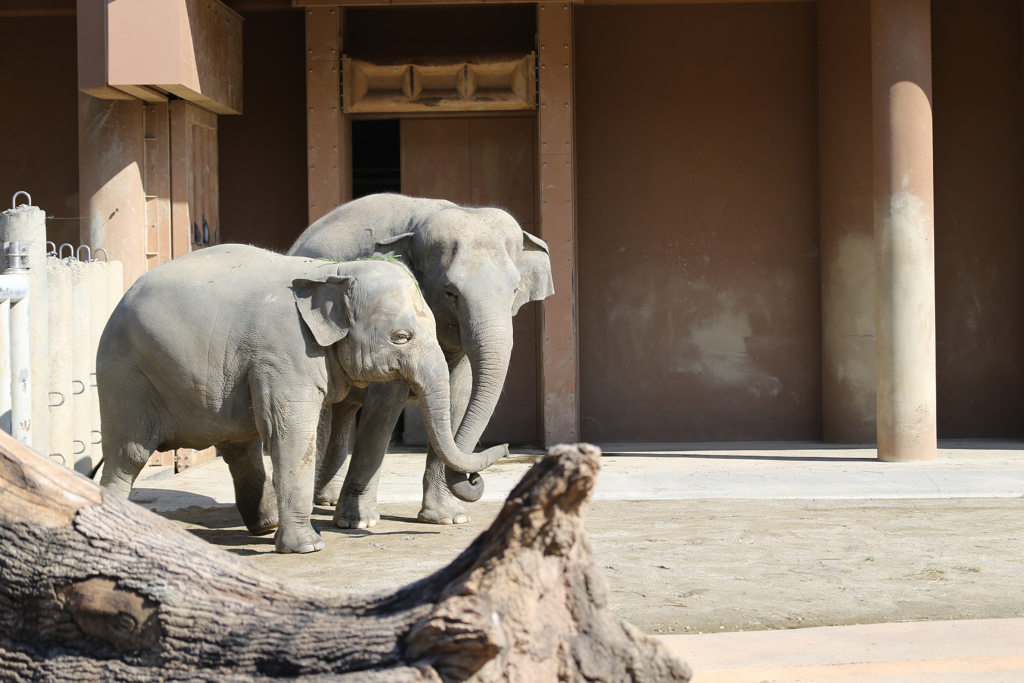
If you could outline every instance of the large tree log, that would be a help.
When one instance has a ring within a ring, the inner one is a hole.
[[[448,566],[433,575],[388,594],[350,595],[286,580],[208,544],[142,508],[110,496],[83,477],[54,463],[0,434],[0,679],[61,681],[232,680],[284,679],[307,681],[686,681],[691,674],[685,663],[607,609],[605,580],[592,562],[584,526],[585,508],[598,474],[600,450],[588,445],[555,447],[523,477],[490,527]]]

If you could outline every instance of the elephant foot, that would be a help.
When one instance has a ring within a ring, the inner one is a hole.
[[[438,524],[463,524],[469,522],[470,518],[467,511],[455,496],[450,493],[446,485],[442,482],[429,481],[425,484],[421,510],[418,514],[419,522]]]
[[[236,506],[250,534],[255,535],[263,535],[271,532],[278,528],[279,524],[278,513],[276,502],[266,497],[263,501],[256,501],[245,499],[240,499]]]
[[[277,553],[310,553],[323,549],[325,544],[322,538],[310,525],[306,524],[295,527],[280,526],[275,537],[275,548]]]
[[[249,534],[256,536],[260,536],[275,532],[279,525],[276,521],[272,523],[261,527],[254,528],[249,528]]]
[[[325,487],[325,488],[317,490],[314,495],[314,504],[321,506],[336,506],[340,498],[340,487]]]
[[[418,521],[426,523],[441,524],[461,524],[469,522],[470,518],[468,514],[461,506],[454,505],[446,507],[424,507],[417,515]]]
[[[381,520],[374,504],[366,504],[355,498],[343,497],[336,508],[334,518],[334,525],[339,528],[348,529],[366,529],[374,526]]]

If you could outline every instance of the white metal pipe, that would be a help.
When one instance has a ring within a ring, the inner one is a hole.
[[[10,304],[11,373],[11,436],[27,446],[33,447],[33,398],[32,375],[32,358],[30,340],[31,328],[30,307],[30,296],[26,295],[19,301]]]
[[[16,387],[12,382],[11,302],[21,302],[28,297],[29,281],[25,275],[20,272],[0,275],[0,429],[13,435],[12,424],[12,397]],[[24,345],[19,344],[19,350]]]
[[[42,209],[31,205],[31,196],[20,192],[12,198],[12,208],[0,213],[0,242],[20,242],[27,245],[29,264],[27,275],[31,296],[31,312],[28,316],[30,340],[26,339],[25,345],[30,348],[29,370],[23,380],[35,382],[34,388],[23,387],[31,396],[32,406],[24,422],[31,432],[31,447],[44,454],[49,453],[49,437],[48,400],[49,372],[47,290],[45,260],[46,248],[46,215]],[[23,195],[29,202],[15,207],[19,195]],[[12,306],[12,315],[17,315],[19,303]],[[12,353],[15,329],[12,323]],[[12,421],[12,429],[18,429],[19,425]]]
[[[28,296],[29,290],[29,280],[22,274],[10,273],[0,274],[0,300],[4,300],[19,301]]]

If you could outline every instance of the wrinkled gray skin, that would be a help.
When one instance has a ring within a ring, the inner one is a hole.
[[[458,452],[451,430],[447,363],[437,342],[434,321],[409,271],[401,265],[380,261],[345,263],[285,256],[244,245],[221,245],[189,254],[146,273],[130,289],[114,311],[102,335],[96,364],[105,464],[101,484],[124,498],[154,450],[216,446],[227,462],[234,481],[238,509],[251,533],[268,533],[276,527],[275,545],[278,552],[309,552],[323,548],[323,541],[311,525],[315,463],[326,444],[331,405],[345,397],[351,388],[396,380],[420,396],[431,441],[451,467],[466,473],[484,469],[508,451],[503,446],[475,455]],[[273,481],[265,475],[262,454],[265,448],[274,468]]]
[[[310,226],[291,247],[290,254],[348,260],[376,255],[397,255],[413,270],[437,323],[437,336],[451,370],[452,421],[458,447],[466,451],[475,447],[496,406],[507,372],[513,341],[512,318],[522,305],[553,294],[549,252],[545,242],[524,232],[508,212],[493,208],[464,208],[447,201],[382,194],[360,198],[334,210]],[[409,393],[402,383],[375,384],[362,392],[363,407],[348,473],[342,483],[339,473],[345,459],[351,422],[360,401],[357,397],[335,407],[330,444],[317,476],[316,503],[337,504],[334,521],[341,528],[365,528],[377,524],[376,495],[381,465],[390,438]],[[465,476],[446,468],[432,447],[428,452],[420,521],[439,523],[463,523],[470,518],[457,498],[472,502],[481,496],[484,484],[478,475]]]

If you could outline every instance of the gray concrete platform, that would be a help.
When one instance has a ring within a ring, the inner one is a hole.
[[[877,461],[874,447],[840,447],[817,443],[786,442],[623,445],[603,444],[602,469],[594,500],[677,500],[711,498],[742,499],[883,499],[1007,497],[1024,497],[1024,441],[941,441],[938,460],[932,462],[890,463]],[[169,468],[146,468],[136,484],[137,498],[156,511],[170,511],[194,505],[195,496],[207,497],[219,505],[233,504],[234,499],[225,464],[219,459],[182,474],[189,486],[167,489],[159,483],[170,474]],[[400,452],[386,456],[378,498],[381,503],[420,500],[423,452]],[[513,449],[511,456],[496,463],[486,472],[484,501],[502,501],[541,452]],[[139,497],[145,488],[153,492]]]

